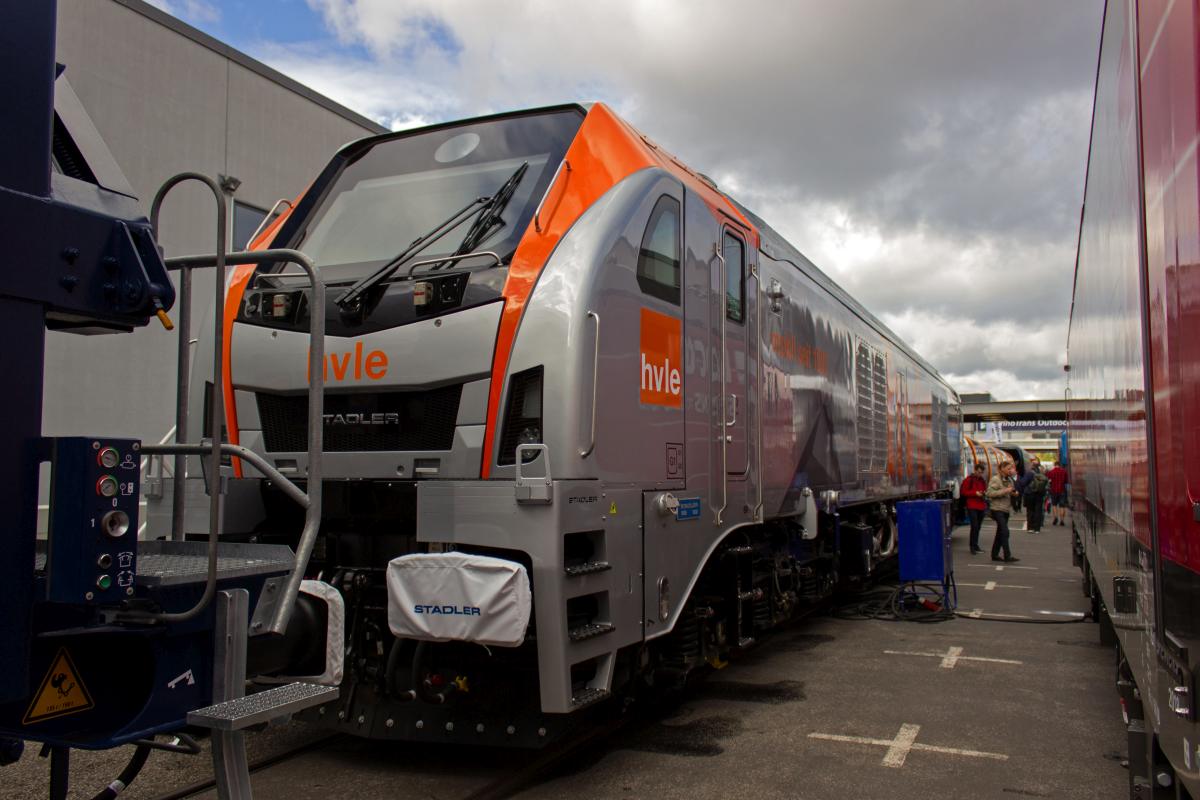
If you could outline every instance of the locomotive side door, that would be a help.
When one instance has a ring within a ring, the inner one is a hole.
[[[753,322],[752,300],[747,293],[747,276],[749,269],[750,251],[747,245],[748,237],[741,228],[727,223],[722,229],[720,247],[722,256],[716,260],[714,297],[723,297],[721,324],[721,372],[717,375],[720,385],[717,389],[718,436],[724,439],[724,459],[727,481],[745,480],[748,470],[748,423],[750,419],[749,373],[750,365],[749,333]],[[735,505],[731,496],[729,505]]]

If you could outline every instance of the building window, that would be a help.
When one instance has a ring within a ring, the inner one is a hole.
[[[663,196],[657,202],[652,212],[640,247],[637,266],[637,278],[639,286],[645,293],[676,305],[680,305],[680,214],[678,201],[668,196]]]
[[[253,235],[263,223],[267,216],[267,211],[235,200],[233,204],[233,227],[232,250],[237,251],[245,250],[249,245]]]
[[[744,245],[741,239],[727,232],[724,236],[723,247],[723,252],[726,263],[726,315],[729,320],[740,323],[744,321],[744,296],[745,268]]]

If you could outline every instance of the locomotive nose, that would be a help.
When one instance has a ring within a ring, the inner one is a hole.
[[[425,477],[478,478],[480,473],[491,365],[491,351],[503,303],[497,299],[420,314],[413,295],[426,296],[429,289],[409,282],[388,292],[372,315],[350,323],[329,304],[323,373],[327,392],[323,419],[326,479],[413,479]],[[286,325],[242,317],[235,326],[231,358],[231,373],[241,443],[263,454],[283,471],[304,474],[307,443],[308,336],[302,310]],[[274,300],[258,299],[256,308],[271,307]],[[329,293],[334,299],[340,293],[332,286]]]

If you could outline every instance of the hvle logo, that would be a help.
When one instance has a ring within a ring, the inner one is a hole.
[[[680,392],[681,376],[678,368],[673,368],[669,357],[665,359],[663,366],[659,367],[647,362],[646,353],[641,353],[641,389],[660,393],[665,392],[672,395],[678,395]]]
[[[640,320],[640,403],[678,408],[682,407],[682,375],[680,367],[682,345],[681,322],[678,318],[642,308]]]

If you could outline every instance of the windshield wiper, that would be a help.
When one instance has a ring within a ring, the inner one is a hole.
[[[345,310],[356,307],[365,293],[386,280],[408,261],[460,225],[472,216],[478,214],[478,218],[468,231],[454,255],[468,253],[494,231],[497,225],[505,224],[498,217],[510,199],[528,167],[528,162],[524,162],[492,197],[477,198],[426,233],[416,239],[398,255],[373,273],[359,280],[337,299],[336,303]]]
[[[472,252],[476,247],[486,240],[498,229],[504,226],[502,215],[529,166],[528,162],[524,162],[517,169],[489,200],[465,235],[463,241],[453,255],[460,255]],[[440,269],[442,265],[438,265],[432,269]]]
[[[485,205],[491,200],[486,197],[481,197],[474,200],[426,233],[414,240],[408,247],[387,263],[373,273],[359,280],[337,299],[337,304],[344,309],[353,307],[367,291],[387,279],[405,262],[444,236],[476,212],[477,207]]]

